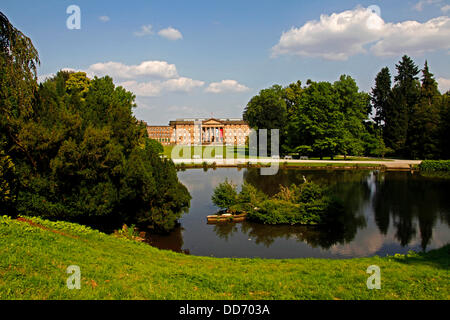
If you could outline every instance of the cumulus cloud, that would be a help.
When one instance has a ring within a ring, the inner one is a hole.
[[[361,8],[354,10],[345,11],[341,13],[334,13],[330,15],[321,15],[320,21],[310,21],[298,29],[294,27],[290,30],[283,33],[278,44],[273,47],[272,51],[275,56],[283,54],[291,54],[305,56],[320,57],[331,60],[346,60],[349,56],[366,52],[363,46],[377,40],[384,23],[382,19],[375,13],[369,10]]]
[[[402,53],[406,53],[419,55],[428,52],[435,51],[439,49],[450,49],[450,17],[441,16],[443,17],[434,18],[424,23],[420,23],[416,21],[408,21],[394,24],[390,23],[385,25],[382,39],[372,46],[371,51],[378,56],[387,56],[398,55]]]
[[[249,88],[244,85],[240,84],[235,80],[223,80],[220,82],[214,82],[209,85],[205,90],[207,92],[214,93],[235,92],[244,92],[249,90]]]
[[[170,64],[165,61],[145,61],[138,65],[128,65],[118,62],[95,63],[88,68],[88,73],[96,75],[100,77],[105,75],[109,75],[115,79],[133,79],[139,77],[175,78],[178,77],[176,66],[174,64]]]
[[[183,37],[180,31],[174,28],[170,27],[168,27],[168,28],[160,30],[158,33],[160,36],[170,40],[178,40],[183,38]]]
[[[448,79],[440,77],[437,81],[439,86],[439,89],[441,93],[444,93],[450,90],[450,79]]]
[[[154,34],[153,30],[152,25],[142,25],[140,31],[138,31],[134,32],[134,35],[138,37],[143,37],[148,35],[152,35]]]
[[[189,92],[197,88],[202,87],[205,83],[202,81],[180,76],[177,71],[176,66],[165,61],[145,61],[137,65],[128,65],[118,62],[97,63],[92,65],[87,69],[87,73],[91,76],[97,76],[101,77],[107,75],[111,76],[118,84],[131,91],[138,96],[147,97],[156,97],[168,92]]]
[[[190,92],[196,88],[202,87],[205,83],[203,81],[195,80],[189,78],[183,77],[178,78],[166,80],[167,81],[160,81],[138,82],[134,80],[120,83],[118,84],[120,85],[136,94],[137,96],[148,97],[154,97],[159,96],[167,92]]]
[[[100,15],[99,20],[103,22],[107,22],[111,20],[110,19],[108,16],[101,16]]]
[[[379,16],[371,10],[359,8],[329,15],[321,15],[320,21],[310,21],[299,28],[295,28],[283,33],[278,44],[272,48],[272,55],[276,56],[285,54],[314,57],[320,57],[330,60],[346,60],[351,56],[367,52],[367,46],[374,55],[381,56],[408,54],[412,55],[442,49],[450,49],[450,18],[444,16],[432,19],[423,23],[415,21],[407,21],[399,23],[387,23]]]

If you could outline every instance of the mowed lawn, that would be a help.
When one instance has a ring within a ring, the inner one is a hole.
[[[198,155],[202,158],[207,159],[211,159],[221,155],[224,159],[249,158],[249,149],[245,146],[227,146],[223,145],[215,146],[176,146],[170,145],[168,146],[164,146],[164,150],[163,155],[169,158],[178,159],[194,159],[194,155]],[[388,161],[386,162],[393,161],[392,159],[375,158],[367,157],[350,156],[346,157],[338,155],[332,159],[331,157],[324,157],[321,159],[317,157],[312,157],[308,160],[312,160],[351,161]],[[262,157],[259,156],[255,158],[267,159],[271,157]]]
[[[49,221],[33,218],[31,223],[1,217],[0,222],[0,299],[239,299],[449,299],[449,255],[450,245],[426,254],[415,254],[342,260],[312,259],[286,259],[282,260],[214,258],[190,256],[167,251],[162,251],[145,244],[104,234],[76,224]],[[66,270],[69,265],[78,265],[81,270],[81,290],[69,290],[66,285],[67,276]],[[381,270],[381,290],[369,290],[365,284],[369,275],[365,272],[370,265],[378,265]]]
[[[219,155],[223,157],[223,159],[244,158],[248,155],[248,149],[244,146],[226,146],[222,145],[218,146],[183,146],[164,146],[164,152],[163,154],[169,158],[178,159],[193,159],[194,155],[198,155],[202,158],[209,159],[214,158]]]

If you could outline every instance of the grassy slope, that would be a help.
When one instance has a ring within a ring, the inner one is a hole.
[[[148,245],[114,237],[74,224],[48,221],[32,218],[44,228],[7,218],[0,218],[0,299],[449,299],[450,279],[448,266],[450,245],[424,255],[414,255],[381,258],[377,257],[345,260],[305,259],[283,260],[243,259],[224,259],[190,256],[159,250]],[[77,265],[81,267],[82,290],[67,290],[65,269],[70,265]],[[382,290],[367,290],[367,267],[374,264],[381,267]]]

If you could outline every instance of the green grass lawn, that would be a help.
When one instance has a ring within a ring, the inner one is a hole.
[[[205,158],[215,158],[216,155],[222,155],[223,159],[236,158],[244,158],[248,153],[248,149],[244,146],[234,146],[229,147],[225,146],[179,146],[179,158],[193,159],[194,155],[199,155]],[[164,152],[163,154],[169,158],[172,158],[172,152],[175,146],[164,146]],[[189,155],[189,148],[190,150],[190,158]],[[184,155],[183,152],[187,152]]]
[[[342,260],[312,259],[273,260],[265,259],[234,259],[190,256],[156,249],[146,244],[118,238],[75,224],[49,221],[33,218],[35,225],[3,217],[0,221],[0,299],[239,299],[450,299],[449,255],[450,245],[426,254],[415,254]],[[69,290],[66,286],[66,268],[70,265],[78,265],[81,269],[81,290]],[[378,265],[381,269],[381,290],[367,290],[366,282],[369,275],[365,271],[369,265]]]
[[[215,158],[216,155],[222,155],[223,159],[238,158],[243,158],[248,157],[249,152],[247,147],[243,146],[179,146],[178,154],[178,158],[189,159],[193,159],[195,154],[200,155],[207,159]],[[332,159],[329,157],[323,157],[322,161],[323,160],[344,161],[342,160],[351,161],[394,161],[390,159],[348,156],[345,160],[343,156],[337,156]],[[172,158],[172,152],[175,146],[164,146],[164,150],[163,154],[169,158]],[[320,158],[315,158],[313,157],[308,160],[320,160]],[[267,158],[271,158],[269,157],[257,157],[258,159]]]

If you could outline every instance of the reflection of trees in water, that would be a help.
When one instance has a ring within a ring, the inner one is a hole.
[[[343,219],[345,223],[338,222],[325,226],[313,226],[267,225],[249,222],[244,222],[240,224],[241,232],[245,234],[250,238],[254,240],[256,244],[262,244],[269,248],[277,238],[289,240],[294,239],[300,242],[305,242],[312,247],[319,247],[327,249],[336,244],[343,244],[351,242],[354,238],[358,229],[365,226],[365,221],[364,217],[358,217],[347,215]],[[214,229],[219,237],[226,239],[234,232],[238,232],[238,225],[234,224],[219,224]]]
[[[239,231],[237,226],[235,223],[225,222],[223,223],[218,223],[214,225],[214,232],[215,232],[217,236],[228,241],[229,237],[234,233]]]
[[[246,222],[239,224],[226,223],[216,225],[214,229],[216,234],[221,238],[228,240],[232,235],[241,231],[257,243],[270,247],[276,239],[294,239],[298,241],[305,242],[310,246],[327,249],[336,244],[344,244],[353,241],[358,230],[366,228],[366,220],[362,213],[365,205],[372,203],[376,225],[381,233],[387,235],[391,222],[395,229],[395,237],[402,246],[407,246],[416,236],[420,232],[422,248],[425,250],[432,238],[432,231],[438,220],[450,225],[450,181],[422,177],[418,175],[412,175],[408,172],[384,172],[329,170],[279,170],[278,174],[271,176],[261,176],[259,168],[244,169],[244,180],[269,195],[279,192],[279,185],[289,186],[294,183],[303,183],[303,175],[309,180],[327,186],[343,201],[346,211],[331,224],[327,226],[308,226],[268,225]],[[371,198],[371,189],[374,193]]]
[[[184,228],[178,225],[174,230],[169,233],[165,234],[154,234],[148,233],[146,237],[145,242],[146,242],[153,246],[163,250],[169,250],[182,253],[189,254],[189,249],[183,249],[184,242],[182,233]]]
[[[417,233],[415,220],[419,221],[418,222],[421,238],[422,249],[425,250],[432,237],[432,230],[435,225],[438,218],[450,225],[450,191],[449,182],[444,180],[432,179],[425,178],[415,174],[413,175],[402,172],[388,172],[379,174],[377,181],[377,190],[373,202],[375,214],[375,221],[381,233],[387,234],[391,218],[396,229],[395,236],[402,246],[408,245]]]
[[[345,209],[344,213],[339,216],[335,217],[334,221],[326,226],[309,226],[265,225],[247,222],[242,224],[242,232],[255,239],[256,243],[263,243],[267,248],[278,238],[290,239],[294,238],[298,241],[306,242],[313,247],[319,246],[326,249],[338,243],[342,244],[350,242],[353,240],[358,230],[366,227],[366,221],[364,216],[357,214],[363,202],[367,201],[370,196],[370,190],[367,184],[367,178],[371,173],[368,171],[348,171],[334,170],[330,171],[320,170],[280,170],[276,175],[270,176],[260,176],[260,169],[251,168],[244,171],[244,181],[250,183],[267,194],[272,195],[278,192],[280,185],[288,186],[294,183],[298,184],[303,182],[303,177],[310,181],[330,187],[334,194],[343,201]]]

